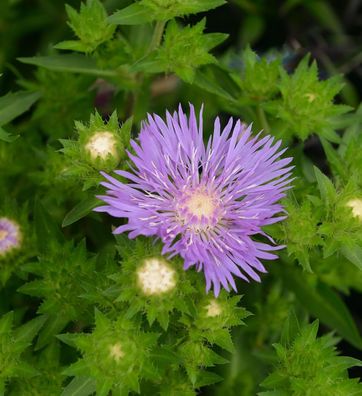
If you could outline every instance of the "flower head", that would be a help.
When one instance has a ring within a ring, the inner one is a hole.
[[[143,292],[147,295],[156,295],[164,293],[169,291],[173,289],[176,285],[175,272],[172,268],[168,266],[166,262],[155,257],[156,258],[150,258],[145,260],[144,264],[137,270],[137,274],[139,285]]]
[[[351,208],[353,216],[361,220],[362,220],[362,199],[356,198],[354,199],[352,199],[347,202],[347,206]]]
[[[10,251],[19,247],[21,242],[21,235],[19,226],[14,221],[4,217],[0,218],[0,256],[4,255]]]
[[[167,254],[171,257],[178,254],[184,259],[184,269],[196,266],[198,271],[204,270],[207,290],[214,286],[215,295],[219,294],[221,284],[228,291],[230,285],[236,289],[233,275],[245,279],[261,280],[257,272],[266,272],[260,260],[278,258],[269,251],[281,248],[253,240],[256,234],[264,234],[261,227],[281,220],[285,216],[273,217],[284,209],[278,202],[284,195],[284,191],[289,188],[291,167],[287,167],[292,158],[279,159],[285,150],[278,151],[282,142],[274,143],[272,136],[252,137],[251,127],[246,128],[239,120],[234,125],[232,118],[221,132],[219,118],[215,120],[214,131],[206,146],[203,139],[202,112],[197,124],[194,108],[190,105],[190,116],[188,120],[181,107],[172,115],[167,113],[165,122],[158,115],[148,116],[148,122],[143,123],[138,142],[130,141],[135,153],[127,153],[133,164],[133,172],[119,170],[114,172],[130,181],[128,185],[103,172],[107,181],[102,183],[108,190],[106,195],[99,197],[107,204],[95,209],[101,212],[106,212],[115,217],[128,218],[128,223],[115,229],[114,234],[129,231],[129,237],[134,238],[140,235],[159,237],[163,243],[162,254]]]
[[[94,159],[98,157],[105,160],[109,154],[114,157],[118,157],[117,150],[117,141],[113,133],[106,131],[95,132],[90,138],[85,146],[86,151],[89,152],[90,156]]]

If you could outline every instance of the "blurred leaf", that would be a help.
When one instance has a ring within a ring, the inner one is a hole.
[[[0,140],[8,142],[11,142],[17,139],[19,137],[10,134],[4,130],[4,129],[0,127]]]
[[[317,181],[318,186],[321,196],[322,199],[326,202],[330,204],[333,200],[336,194],[336,192],[333,184],[331,180],[325,175],[316,167],[314,167],[315,174]]]
[[[96,384],[94,379],[87,377],[75,377],[66,387],[63,391],[61,395],[62,396],[87,396],[94,393],[96,389]]]
[[[8,123],[17,117],[25,112],[40,98],[40,94],[37,92],[18,92],[14,93],[8,93],[7,95],[0,97],[0,126],[4,125]],[[0,129],[0,139],[2,135],[3,130]]]
[[[39,201],[36,201],[34,208],[35,222],[35,226],[37,238],[38,247],[40,251],[44,252],[50,250],[53,246],[54,243],[64,240],[64,237],[57,225],[49,214]]]
[[[110,70],[105,70],[98,68],[95,61],[91,58],[84,55],[76,54],[66,54],[62,55],[43,56],[23,58],[17,58],[20,62],[46,68],[46,69],[63,72],[78,73],[88,74],[92,75],[109,77],[116,76],[116,71]]]
[[[199,375],[195,382],[194,387],[197,388],[214,384],[223,380],[223,377],[213,372],[207,371],[202,371]]]
[[[308,311],[314,316],[321,320],[325,324],[332,329],[334,329],[344,338],[357,348],[362,350],[362,338],[348,309],[341,298],[331,289],[323,283],[320,282],[314,287],[308,282],[304,273],[296,269],[283,271],[286,286],[295,294],[301,304]]]
[[[54,46],[55,49],[67,50],[83,52],[87,52],[87,48],[81,41],[77,40],[66,40],[68,41],[63,41],[55,45]]]
[[[87,198],[80,202],[72,209],[66,214],[62,223],[62,227],[66,227],[76,222],[86,216],[94,208],[99,204],[99,200],[97,198],[93,197],[87,197]]]
[[[41,349],[52,341],[53,341],[54,337],[60,333],[69,322],[70,321],[60,313],[56,315],[49,318],[41,330],[39,334],[35,348],[35,350]]]
[[[146,23],[152,21],[152,16],[147,8],[143,6],[138,3],[134,3],[123,9],[116,12],[110,16],[108,18],[109,23],[113,24],[126,25],[136,25]]]
[[[344,165],[340,157],[337,152],[327,140],[322,137],[320,139],[325,153],[327,157],[328,161],[332,166],[341,176],[345,175],[345,170]]]
[[[341,253],[350,261],[360,270],[362,270],[362,249],[359,245],[349,246],[346,245],[341,248]]]
[[[30,343],[46,321],[47,317],[46,315],[42,315],[35,318],[21,326],[14,331],[14,335],[17,343]]]

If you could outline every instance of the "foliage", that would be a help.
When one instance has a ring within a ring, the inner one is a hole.
[[[193,396],[197,394],[254,396],[319,395],[349,396],[362,394],[357,377],[362,362],[346,355],[361,356],[362,344],[358,299],[362,290],[362,113],[358,93],[358,78],[340,75],[358,62],[359,45],[351,43],[353,32],[341,25],[335,2],[302,0],[282,2],[205,0],[96,0],[40,1],[0,1],[0,224],[6,224],[0,230],[0,395],[48,396],[131,395]],[[102,172],[132,171],[132,156],[138,147],[130,141],[137,138],[148,113],[163,114],[191,101],[198,111],[203,104],[205,142],[212,133],[215,116],[236,118],[247,124],[253,123],[253,132],[273,135],[293,161],[293,187],[281,201],[286,219],[262,229],[283,247],[273,262],[262,260],[268,271],[259,282],[236,282],[237,292],[222,291],[217,298],[206,292],[203,275],[191,269],[185,272],[182,257],[165,255],[160,241],[147,237],[112,236],[114,228],[124,225],[124,219],[105,216],[93,211],[104,191]],[[332,58],[299,48],[304,40],[291,40],[293,47],[279,45],[285,29],[304,27],[306,19],[328,33],[328,45],[335,45]],[[9,237],[8,225],[18,233],[5,251],[3,241]],[[339,61],[337,55],[352,47],[349,60]]]

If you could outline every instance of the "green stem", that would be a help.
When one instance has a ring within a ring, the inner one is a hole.
[[[257,109],[257,115],[259,119],[259,121],[263,129],[266,133],[270,133],[270,127],[267,120],[264,110],[260,107],[262,106],[258,106]]]
[[[148,50],[148,53],[152,51],[158,47],[160,45],[166,22],[164,21],[158,21],[155,26],[152,39]]]

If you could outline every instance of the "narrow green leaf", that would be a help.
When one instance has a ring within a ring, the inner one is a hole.
[[[96,207],[99,203],[98,199],[94,197],[88,197],[79,203],[72,209],[66,214],[62,223],[62,227],[66,227],[76,222],[84,217],[90,213],[92,209]]]
[[[41,330],[39,334],[35,348],[35,350],[39,350],[51,342],[54,338],[57,335],[63,330],[69,321],[66,317],[59,312],[57,315],[50,317],[44,326]]]
[[[335,195],[335,189],[331,180],[325,175],[316,167],[314,167],[315,174],[317,181],[318,186],[321,196],[322,199],[328,203],[330,203]]]
[[[87,396],[95,392],[96,388],[96,383],[94,379],[87,377],[75,377],[67,386],[63,391],[61,395],[62,396]]]
[[[208,371],[204,371],[199,374],[199,375],[194,385],[195,388],[199,388],[205,386],[214,384],[223,380],[223,377],[215,373]]]
[[[203,70],[197,70],[195,76],[194,80],[194,84],[208,92],[209,92],[218,96],[225,99],[233,101],[232,100],[234,99],[218,82],[214,77],[209,75]]]
[[[298,319],[295,313],[294,309],[292,309],[289,313],[289,314],[285,323],[282,330],[281,337],[281,343],[284,345],[290,345],[291,343],[299,332],[300,330]]]
[[[18,135],[12,135],[7,132],[2,128],[0,126],[0,140],[8,142],[12,142],[18,138]]]
[[[63,41],[55,45],[54,46],[55,49],[67,50],[83,52],[87,52],[88,49],[86,45],[79,40],[65,40],[67,41]]]
[[[14,313],[15,312],[11,311],[2,316],[0,319],[0,335],[3,334],[4,334],[10,331],[12,327],[14,315]]]
[[[43,252],[50,250],[53,245],[56,241],[61,242],[64,238],[64,237],[54,220],[41,204],[39,201],[36,201],[34,209],[35,217],[35,227],[37,238],[38,246],[39,250]]]
[[[14,93],[8,93],[7,95],[0,97],[0,126],[4,125],[8,123],[17,117],[25,112],[40,98],[40,94],[37,92],[18,92]],[[0,130],[0,137],[5,131],[1,132]]]
[[[341,253],[350,261],[360,270],[362,270],[362,249],[360,246],[356,245],[354,246],[343,246],[341,249]]]
[[[328,161],[341,176],[345,175],[345,170],[344,165],[341,159],[337,153],[337,152],[327,140],[321,137],[320,139],[325,153],[327,157]]]
[[[362,350],[362,339],[351,315],[348,309],[341,298],[331,289],[323,283],[319,282],[316,287],[311,286],[305,278],[305,274],[299,269],[291,269],[283,271],[283,276],[285,280],[285,284],[293,291],[300,302],[310,313],[330,328],[335,330],[344,338],[357,348]]]
[[[116,75],[116,72],[112,70],[103,70],[97,67],[95,60],[91,58],[84,55],[78,54],[66,54],[62,55],[42,56],[35,57],[19,58],[18,59],[20,62],[37,66],[46,68],[47,69],[61,72],[80,73],[101,76],[106,76],[110,77]]]
[[[152,21],[152,15],[149,10],[145,7],[137,3],[134,3],[123,9],[116,12],[108,17],[108,22],[112,24],[127,25],[137,25],[146,23]]]
[[[43,325],[47,319],[47,315],[42,315],[26,323],[18,328],[14,331],[14,335],[17,343],[30,343],[35,336]]]

